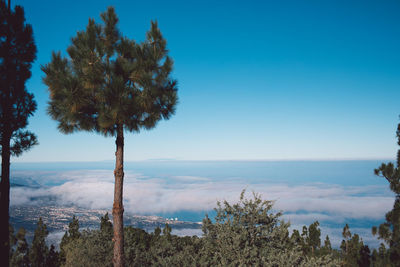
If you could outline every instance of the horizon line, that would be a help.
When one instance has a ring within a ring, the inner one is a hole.
[[[359,157],[349,158],[344,157],[342,158],[287,158],[265,159],[181,159],[169,158],[153,159],[131,160],[125,160],[124,163],[137,162],[279,162],[302,161],[319,162],[338,161],[365,161],[386,160],[391,161],[397,159],[394,157],[391,158],[387,157],[378,158],[380,157],[368,158],[363,158]],[[113,159],[109,159],[107,160],[94,160],[92,161],[88,160],[78,161],[74,160],[48,161],[11,161],[10,164],[39,164],[72,163],[93,163],[112,162],[116,161]]]

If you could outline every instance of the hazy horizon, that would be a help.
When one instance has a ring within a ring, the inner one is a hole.
[[[124,160],[125,163],[138,162],[153,162],[166,161],[201,162],[209,162],[207,161],[216,162],[230,162],[228,161],[237,162],[272,162],[279,161],[277,162],[292,161],[296,162],[307,161],[322,161],[320,162],[330,161],[382,161],[383,164],[386,161],[395,161],[396,159],[395,157],[387,158],[363,158],[358,158],[288,158],[264,159],[189,159],[167,158],[153,158],[137,160]],[[105,159],[103,160],[85,160],[53,161],[11,161],[11,163],[20,165],[27,164],[38,164],[69,163],[92,163],[111,162],[115,162],[115,159]]]

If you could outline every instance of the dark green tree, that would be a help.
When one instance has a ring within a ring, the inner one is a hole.
[[[55,248],[56,247],[52,244],[50,247],[49,253],[48,254],[46,258],[46,267],[59,267],[61,264],[60,260],[59,253]]]
[[[293,232],[291,236],[291,240],[293,243],[293,244],[303,247],[303,239],[300,234],[300,233],[297,229],[293,229]]]
[[[75,215],[74,215],[71,222],[69,223],[67,237],[70,239],[76,239],[80,237],[81,235],[79,231],[80,226],[79,225],[79,221],[76,217]]]
[[[157,226],[154,231],[154,237],[157,238],[160,236],[161,232],[161,231],[160,227]]]
[[[308,229],[307,226],[303,226],[302,230],[302,234],[300,236],[300,232],[298,230],[294,229],[292,234],[291,239],[296,245],[300,246],[305,256],[314,256],[316,255],[316,251],[320,249],[321,245],[321,238],[320,240],[321,231],[319,227],[319,223],[320,222],[316,221],[310,225]]]
[[[17,241],[15,236],[14,235],[14,229],[10,223],[9,228],[9,242],[10,246],[9,253],[9,258],[10,260],[12,256],[14,252],[14,251],[13,247],[15,246]]]
[[[125,230],[126,235],[125,244],[125,250],[126,262],[128,266],[155,266],[154,262],[156,258],[156,255],[152,255],[151,245],[156,246],[161,244],[162,240],[158,239],[156,242],[152,243],[151,240],[153,236],[149,234],[144,230],[131,227],[126,227]],[[158,256],[162,257],[163,251],[157,251]]]
[[[36,48],[33,37],[33,33],[31,25],[25,23],[24,9],[17,5],[13,11],[3,0],[0,0],[0,137],[1,163],[0,202],[0,262],[8,267],[9,259],[9,250],[10,246],[8,229],[9,219],[10,179],[10,157],[20,155],[37,143],[36,136],[31,132],[24,130],[28,124],[28,117],[31,116],[36,109],[36,103],[33,98],[33,95],[26,90],[25,83],[31,76],[31,65],[36,56]]]
[[[101,14],[103,24],[98,24],[91,18],[85,30],[79,32],[72,40],[72,44],[67,50],[69,58],[62,57],[60,53],[53,53],[51,62],[41,67],[45,74],[44,83],[48,86],[50,93],[50,99],[48,111],[52,118],[59,122],[58,128],[62,132],[67,134],[77,131],[95,131],[105,136],[116,136],[116,161],[114,174],[115,181],[113,212],[114,246],[114,266],[124,266],[123,204],[123,184],[124,172],[123,165],[124,131],[137,132],[143,129],[151,129],[162,119],[169,119],[174,112],[177,101],[177,88],[176,81],[169,76],[172,70],[173,62],[167,54],[166,43],[155,21],[151,23],[151,28],[148,32],[144,41],[140,43],[122,36],[117,27],[118,19],[113,8],[109,7],[107,11]]]
[[[344,228],[342,233],[343,239],[340,247],[342,255],[343,262],[343,266],[370,266],[368,265],[359,265],[370,262],[370,252],[369,247],[365,245],[361,239],[358,234],[352,234],[347,223]]]
[[[382,242],[380,246],[377,251],[375,248],[372,253],[371,260],[373,266],[389,266],[393,265],[390,262],[389,253],[388,253],[386,248]]]
[[[80,238],[70,241],[64,248],[66,258],[62,266],[83,266],[92,267],[103,266],[108,267],[113,265],[112,259],[113,253],[113,244],[111,239],[105,239],[104,235],[101,234],[99,230],[95,231],[89,230],[82,230]]]
[[[162,232],[164,233],[162,234],[166,236],[169,237],[171,236],[172,228],[167,224],[169,223],[166,223],[164,228]]]
[[[326,255],[331,253],[332,252],[332,248],[330,240],[328,235],[327,234],[324,242],[324,246],[321,249],[323,255]]]
[[[60,245],[60,253],[59,258],[60,256],[60,261],[63,262],[65,261],[65,246],[72,241],[73,241],[80,238],[81,237],[81,233],[79,231],[79,221],[74,215],[71,221],[68,226],[68,232],[67,230],[61,240]]]
[[[385,214],[386,222],[382,223],[379,227],[373,227],[371,232],[375,235],[378,234],[378,237],[383,240],[389,245],[389,249],[390,259],[392,263],[400,263],[400,150],[398,150],[397,155],[397,160],[396,165],[390,162],[386,164],[384,163],[377,169],[374,170],[375,175],[379,176],[386,179],[389,183],[390,189],[395,193],[395,199],[393,209]],[[398,141],[398,145],[400,145],[400,124],[398,124],[396,134]]]
[[[359,264],[357,265],[363,267],[366,266],[370,266],[371,262],[371,253],[369,248],[368,245],[362,245],[359,252],[360,256],[357,262]]]
[[[320,248],[321,244],[321,240],[320,238],[321,232],[319,227],[319,223],[320,222],[316,221],[310,225],[308,229],[308,233],[307,242],[310,247],[311,247],[311,252],[313,256],[315,252],[315,251]]]
[[[29,246],[27,242],[25,237],[26,233],[26,231],[24,228],[20,228],[16,236],[16,247],[11,259],[10,264],[12,266],[26,267],[30,266],[29,255]]]
[[[301,241],[302,248],[304,255],[310,255],[311,253],[311,247],[308,241],[309,241],[308,235],[309,236],[307,225],[306,227],[305,224],[302,228],[302,235],[301,233],[302,243]]]
[[[349,251],[348,244],[349,242],[347,241],[351,238],[351,234],[350,229],[348,224],[346,222],[346,224],[343,229],[342,234],[342,238],[343,236],[344,240],[342,240],[341,247],[343,254],[345,254]]]
[[[31,249],[29,255],[30,262],[32,267],[45,267],[46,265],[46,260],[48,256],[48,248],[46,244],[45,240],[49,232],[48,233],[47,227],[43,222],[42,218],[39,218],[39,220],[37,224],[37,228],[35,230]]]
[[[113,234],[113,227],[111,222],[109,218],[108,212],[103,216],[105,217],[101,217],[100,227],[100,231],[106,238],[111,239]]]

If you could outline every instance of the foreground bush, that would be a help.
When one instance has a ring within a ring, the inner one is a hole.
[[[244,198],[244,192],[242,192],[239,202],[233,205],[227,202],[219,203],[216,209],[217,214],[214,222],[207,217],[203,221],[203,237],[179,237],[171,234],[171,229],[167,224],[162,231],[159,227],[152,233],[148,233],[143,230],[130,227],[125,228],[125,261],[128,266],[262,266],[340,266],[338,260],[332,259],[329,254],[316,257],[304,253],[302,247],[289,236],[289,224],[280,219],[281,213],[272,213],[273,202],[269,201],[263,201],[258,194],[253,194],[253,198],[249,200]],[[74,231],[69,231],[63,239],[61,246],[62,253],[65,257],[61,265],[66,266],[112,266],[112,227],[107,215],[101,219],[100,230],[82,231],[79,236],[76,232],[77,221],[70,224]]]
[[[238,202],[233,205],[225,201],[217,204],[216,217],[212,220],[206,216],[202,224],[203,236],[183,237],[172,235],[170,226],[166,224],[164,229],[156,228],[153,233],[148,233],[144,230],[131,227],[125,227],[124,253],[126,266],[347,266],[399,266],[398,262],[391,260],[391,250],[386,248],[384,244],[371,253],[368,247],[357,234],[352,234],[347,223],[343,230],[343,240],[339,250],[331,247],[329,236],[325,238],[324,245],[321,245],[321,232],[317,221],[308,226],[303,226],[302,232],[295,230],[289,236],[289,223],[284,222],[281,218],[282,213],[273,211],[273,202],[264,200],[255,193],[251,199],[246,199],[244,190]],[[10,266],[112,266],[113,250],[113,226],[107,214],[101,219],[99,230],[79,230],[79,220],[74,217],[70,223],[69,228],[62,239],[60,245],[60,250],[56,251],[54,246],[47,247],[45,239],[48,234],[47,227],[40,218],[30,247],[25,238],[25,230],[21,229],[15,234],[13,229],[9,229],[12,248],[10,255]]]

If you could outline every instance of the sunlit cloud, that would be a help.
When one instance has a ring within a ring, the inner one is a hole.
[[[246,197],[251,198],[254,191],[264,199],[274,201],[274,210],[283,212],[283,219],[291,223],[292,228],[301,229],[303,225],[308,225],[317,220],[321,223],[322,234],[321,239],[327,234],[331,237],[331,243],[338,248],[342,239],[341,235],[342,227],[350,220],[361,220],[376,221],[383,220],[385,213],[392,208],[394,197],[386,186],[348,186],[317,183],[298,185],[294,185],[279,183],[248,183],[243,179],[236,178],[219,180],[207,177],[189,176],[150,177],[127,171],[124,178],[124,205],[126,214],[134,214],[153,215],[186,211],[207,212],[216,207],[217,201],[238,202],[241,190],[246,189]],[[26,184],[26,186],[11,187],[11,205],[44,205],[75,206],[87,209],[103,209],[110,210],[113,202],[114,182],[113,172],[104,170],[86,170],[82,171],[34,172],[17,171],[11,180],[18,184]],[[374,247],[379,246],[379,241],[371,235],[370,228],[358,228],[352,230],[362,236],[365,242]],[[200,234],[199,230],[176,230],[178,235],[185,235]]]
[[[333,217],[358,219],[363,218],[377,219],[382,218],[387,210],[391,209],[393,202],[393,196],[383,194],[387,193],[387,189],[374,186],[347,187],[338,185],[314,184],[295,186],[284,184],[248,184],[244,181],[233,180],[213,181],[209,178],[189,176],[175,176],[168,178],[146,177],[128,171],[125,175],[124,194],[125,211],[134,214],[150,214],[181,211],[181,210],[204,211],[214,209],[217,201],[226,200],[230,202],[237,201],[242,190],[246,189],[249,198],[252,191],[259,193],[263,198],[275,201],[275,209],[290,214],[289,218],[296,221],[301,219],[314,217],[321,220],[328,220]],[[80,207],[96,209],[102,208],[108,209],[112,206],[114,185],[112,171],[96,170],[88,171],[71,171],[51,173],[37,173],[37,181],[44,184],[40,187],[12,187],[11,192],[11,205],[31,205],[46,199],[52,199],[59,205],[75,205]],[[58,178],[65,182],[59,185],[54,185]],[[307,213],[299,215],[293,215],[298,212]],[[23,177],[23,171],[18,176]],[[32,175],[31,171],[25,175]],[[380,195],[375,194],[380,190]]]

